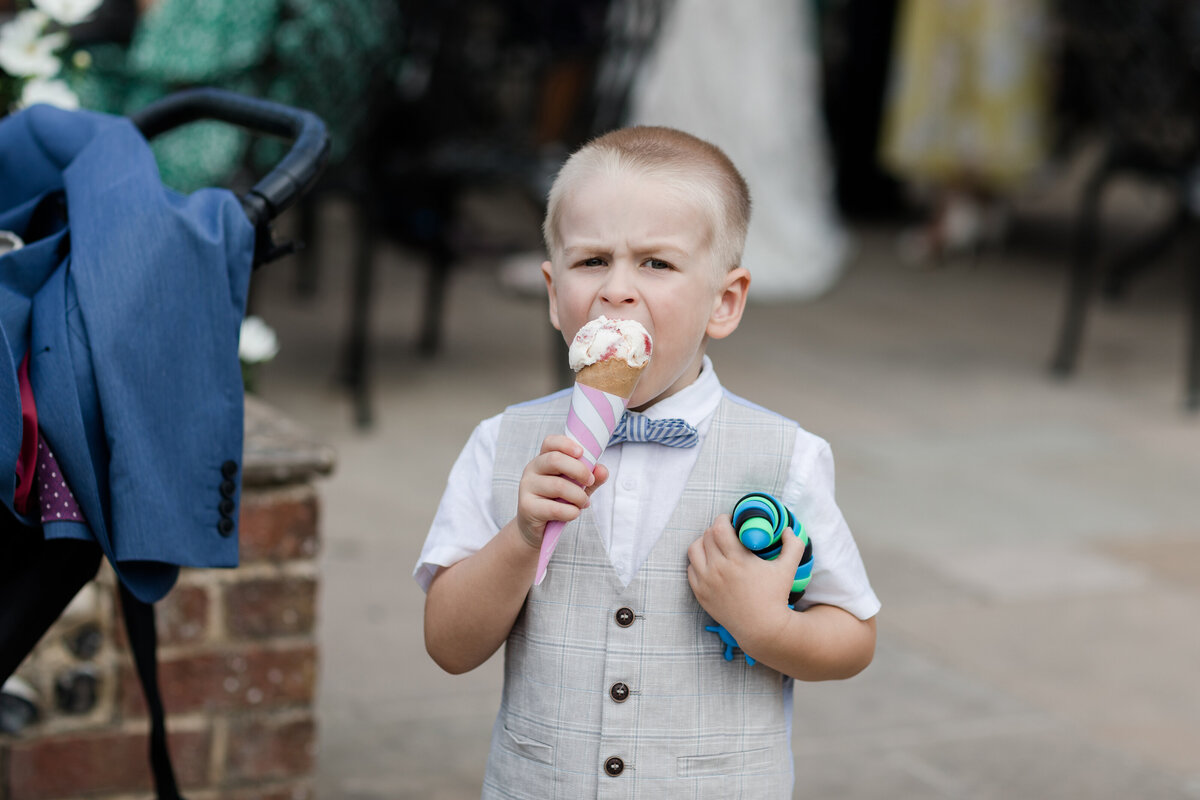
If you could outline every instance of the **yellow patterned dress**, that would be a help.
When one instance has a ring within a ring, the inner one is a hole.
[[[978,188],[1001,190],[1021,180],[1042,163],[1047,149],[1048,91],[1046,65],[1047,13],[1042,0],[906,0],[898,17],[891,80],[881,141],[882,163],[900,177],[917,183],[946,185],[969,184]]]

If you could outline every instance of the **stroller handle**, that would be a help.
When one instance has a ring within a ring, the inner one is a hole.
[[[320,118],[308,111],[215,88],[195,88],[174,93],[145,107],[129,117],[147,139],[185,124],[204,119],[215,119],[259,132],[292,140],[292,147],[280,162],[240,199],[247,216],[256,229],[276,217],[309,189],[323,170],[329,152],[330,142],[326,127]]]

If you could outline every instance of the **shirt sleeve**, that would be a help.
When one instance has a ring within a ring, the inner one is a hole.
[[[482,549],[503,526],[492,517],[492,480],[501,415],[481,422],[472,433],[450,472],[445,489],[413,573],[422,590],[426,591],[439,569],[450,566]]]
[[[835,499],[835,476],[832,452],[828,442],[799,428],[788,479],[782,500],[793,512],[810,537],[813,548],[814,567],[811,581],[800,603],[804,607],[820,604],[839,606],[863,621],[875,616],[881,605],[871,586],[855,540]]]

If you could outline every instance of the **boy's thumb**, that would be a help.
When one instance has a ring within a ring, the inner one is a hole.
[[[782,546],[778,560],[788,565],[793,572],[802,561],[805,548],[804,542],[789,527],[784,530],[782,537]]]

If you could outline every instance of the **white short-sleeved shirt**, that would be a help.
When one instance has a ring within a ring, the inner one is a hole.
[[[673,448],[651,443],[626,443],[607,448],[599,460],[610,470],[609,482],[594,493],[590,501],[613,567],[627,586],[665,529],[697,459],[700,448]],[[881,605],[871,587],[857,547],[834,497],[834,464],[827,441],[798,428],[787,482],[780,501],[790,508],[813,540],[814,572],[801,604],[833,604],[864,620],[876,615]],[[452,565],[480,550],[509,521],[492,518],[492,474],[502,414],[479,423],[450,472],[448,483],[413,574],[424,591],[440,568]],[[702,439],[706,435],[724,391],[707,356],[696,382],[645,410],[650,418],[682,418],[697,428]]]

